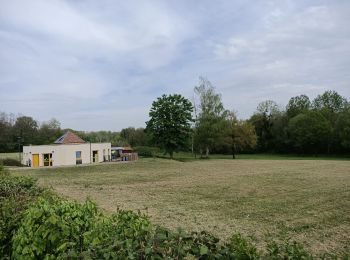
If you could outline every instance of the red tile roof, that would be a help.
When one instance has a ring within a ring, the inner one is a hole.
[[[57,144],[73,144],[80,143],[84,143],[86,142],[75,134],[69,131],[64,134],[64,135],[57,139],[54,143]]]

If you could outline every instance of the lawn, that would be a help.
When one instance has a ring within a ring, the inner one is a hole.
[[[11,159],[14,159],[19,160],[19,153],[0,153],[0,160],[5,159],[9,159],[7,158]],[[21,155],[22,157],[22,154]]]
[[[171,228],[182,227],[188,230],[207,230],[222,238],[228,237],[236,231],[252,237],[259,245],[270,238],[284,239],[291,238],[303,243],[314,252],[322,251],[349,252],[350,238],[350,161],[314,160],[233,160],[223,159],[201,160],[182,162],[163,159],[142,159],[137,162],[75,167],[12,170],[13,175],[27,175],[36,177],[41,185],[50,187],[66,197],[82,201],[88,197],[109,212],[114,212],[118,208],[140,210],[147,213],[154,223],[161,224]]]

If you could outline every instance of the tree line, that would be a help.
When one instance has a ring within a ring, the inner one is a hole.
[[[349,102],[335,91],[326,91],[311,101],[309,97],[305,95],[292,97],[284,109],[280,108],[275,101],[269,100],[261,102],[254,113],[248,120],[238,120],[234,110],[225,109],[220,95],[210,81],[204,78],[200,78],[199,83],[194,89],[194,96],[192,102],[178,94],[168,96],[164,95],[153,102],[149,115],[150,119],[146,124],[146,130],[154,144],[160,147],[172,157],[173,153],[177,151],[191,148],[192,152],[208,158],[210,153],[231,153],[234,159],[237,152],[263,153],[289,153],[318,155],[319,154],[350,154],[350,107]]]
[[[9,114],[2,112],[0,114],[0,152],[17,152],[22,149],[22,145],[38,145],[51,144],[68,130],[74,132],[84,140],[88,142],[110,142],[116,146],[146,146],[150,145],[147,135],[143,128],[138,128],[130,127],[123,129],[119,132],[107,131],[93,131],[89,132],[83,131],[77,131],[73,129],[62,129],[60,123],[57,119],[53,118],[47,121],[40,123],[32,117],[28,116]]]
[[[0,152],[17,152],[21,146],[31,144],[36,145],[53,143],[60,136],[68,130],[74,132],[88,142],[110,142],[115,146],[149,147],[159,147],[172,157],[174,152],[183,151],[190,151],[194,154],[203,157],[209,157],[211,153],[230,154],[235,158],[235,154],[240,152],[251,153],[269,153],[320,154],[350,154],[350,105],[346,98],[334,91],[326,91],[312,100],[306,95],[291,97],[285,108],[279,107],[275,101],[267,100],[260,103],[251,117],[243,120],[237,118],[237,113],[232,109],[226,109],[223,104],[222,98],[210,81],[200,77],[198,85],[194,87],[194,94],[192,99],[190,100],[178,94],[170,95],[162,95],[153,102],[149,114],[149,119],[146,123],[146,128],[127,127],[118,132],[108,131],[98,131],[88,132],[69,129],[61,129],[60,122],[55,119],[40,123],[29,116],[16,116],[12,114],[0,113]]]

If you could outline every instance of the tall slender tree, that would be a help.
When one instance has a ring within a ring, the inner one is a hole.
[[[195,127],[195,136],[194,138],[196,146],[199,150],[202,157],[205,150],[205,156],[208,157],[210,150],[214,147],[216,143],[220,142],[224,135],[224,131],[225,117],[227,112],[224,108],[221,98],[220,94],[216,93],[215,89],[211,83],[211,82],[201,76],[199,80],[199,85],[194,88],[195,95],[198,97],[199,101],[195,110],[197,111],[197,115]]]

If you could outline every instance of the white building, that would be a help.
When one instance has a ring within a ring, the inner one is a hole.
[[[111,143],[87,143],[79,137],[71,132],[68,132],[59,138],[52,145],[32,145],[23,147],[23,159],[22,164],[34,167],[56,166],[73,165],[95,163],[106,161],[110,161],[111,157]]]

